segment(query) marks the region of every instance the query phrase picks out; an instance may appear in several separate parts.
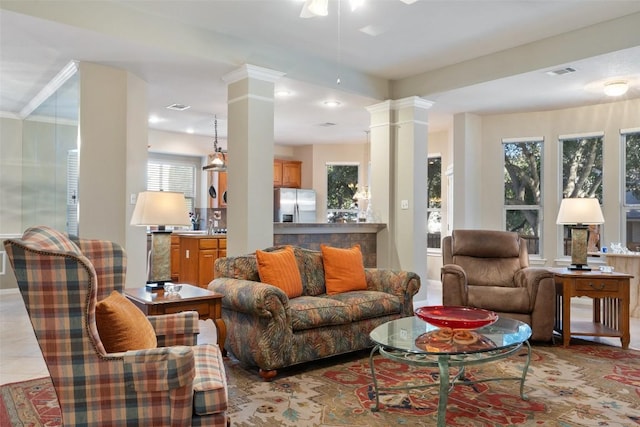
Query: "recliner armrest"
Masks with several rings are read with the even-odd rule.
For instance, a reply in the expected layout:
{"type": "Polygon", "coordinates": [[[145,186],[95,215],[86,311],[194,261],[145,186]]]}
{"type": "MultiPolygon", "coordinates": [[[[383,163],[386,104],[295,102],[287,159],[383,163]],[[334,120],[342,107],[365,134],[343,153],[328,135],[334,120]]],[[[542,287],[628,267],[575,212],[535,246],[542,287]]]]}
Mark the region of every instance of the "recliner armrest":
{"type": "Polygon", "coordinates": [[[522,287],[527,288],[530,298],[530,311],[534,308],[539,289],[541,283],[551,283],[545,286],[554,286],[554,274],[547,269],[539,267],[527,267],[516,272],[514,278],[514,282],[517,287],[522,287]]]}
{"type": "Polygon", "coordinates": [[[466,273],[462,267],[454,264],[446,264],[441,269],[441,276],[443,299],[443,305],[454,306],[464,306],[468,305],[468,286],[466,273]]]}

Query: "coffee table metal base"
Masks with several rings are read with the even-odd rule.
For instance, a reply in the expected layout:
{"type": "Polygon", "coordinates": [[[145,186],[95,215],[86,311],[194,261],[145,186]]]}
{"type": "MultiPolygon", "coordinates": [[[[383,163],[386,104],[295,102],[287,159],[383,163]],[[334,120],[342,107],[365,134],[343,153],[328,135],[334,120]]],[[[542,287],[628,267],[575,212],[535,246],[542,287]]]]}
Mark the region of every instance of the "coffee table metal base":
{"type": "Polygon", "coordinates": [[[439,386],[439,394],[437,426],[442,427],[446,426],[446,408],[449,394],[456,384],[469,385],[483,382],[509,380],[520,381],[520,395],[523,400],[529,400],[524,391],[524,385],[531,358],[531,348],[529,342],[525,341],[502,349],[480,353],[460,354],[431,354],[406,352],[387,348],[377,344],[370,353],[370,366],[376,399],[376,404],[371,410],[375,412],[379,411],[380,407],[379,397],[380,391],[394,391],[419,389],[439,386]],[[378,384],[375,371],[374,358],[376,352],[388,359],[414,366],[427,367],[438,367],[440,376],[440,382],[418,385],[387,387],[382,387],[378,384]],[[528,350],[521,377],[505,377],[481,379],[472,381],[465,377],[465,367],[482,364],[503,359],[515,354],[522,348],[524,344],[528,350]],[[458,372],[450,378],[450,371],[451,367],[459,367],[458,372]]]}

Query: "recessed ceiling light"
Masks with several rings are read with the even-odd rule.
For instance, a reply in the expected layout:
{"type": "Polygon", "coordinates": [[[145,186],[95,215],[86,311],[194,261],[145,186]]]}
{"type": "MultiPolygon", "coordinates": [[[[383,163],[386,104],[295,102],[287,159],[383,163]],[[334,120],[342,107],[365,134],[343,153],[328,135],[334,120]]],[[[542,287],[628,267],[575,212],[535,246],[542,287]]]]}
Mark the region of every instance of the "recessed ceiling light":
{"type": "Polygon", "coordinates": [[[335,100],[326,100],[325,102],[324,100],[324,105],[328,107],[337,107],[342,104],[339,101],[335,100]]]}
{"type": "Polygon", "coordinates": [[[604,84],[604,93],[608,96],[620,96],[626,93],[629,87],[628,83],[625,81],[616,81],[612,82],[604,84]]]}
{"type": "Polygon", "coordinates": [[[335,124],[337,123],[330,122],[326,122],[324,123],[320,123],[319,126],[324,127],[329,127],[337,125],[335,124]]]}
{"type": "Polygon", "coordinates": [[[158,117],[158,116],[153,115],[149,117],[148,122],[153,124],[158,123],[163,120],[158,117]]]}
{"type": "Polygon", "coordinates": [[[284,89],[282,89],[275,92],[275,94],[276,97],[287,97],[292,95],[292,92],[288,90],[284,89]]]}
{"type": "Polygon", "coordinates": [[[194,129],[192,128],[188,128],[186,131],[186,133],[191,134],[195,133],[194,132],[194,129]]]}
{"type": "Polygon", "coordinates": [[[166,106],[167,109],[179,111],[183,111],[188,109],[192,107],[191,106],[183,104],[173,103],[175,104],[173,104],[166,106]]]}

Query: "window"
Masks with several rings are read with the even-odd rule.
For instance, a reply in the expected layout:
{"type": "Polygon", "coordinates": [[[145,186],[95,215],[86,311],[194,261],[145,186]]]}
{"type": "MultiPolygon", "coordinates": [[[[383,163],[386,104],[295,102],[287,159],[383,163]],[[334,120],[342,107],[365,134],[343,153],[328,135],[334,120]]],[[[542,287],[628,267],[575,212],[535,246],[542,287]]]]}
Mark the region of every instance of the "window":
{"type": "Polygon", "coordinates": [[[622,176],[626,176],[623,199],[623,206],[625,221],[623,221],[623,235],[626,236],[626,244],[628,249],[632,251],[640,251],[640,129],[633,129],[635,130],[622,131],[622,137],[625,169],[622,176]]]}
{"type": "Polygon", "coordinates": [[[540,240],[542,227],[541,220],[541,206],[542,194],[541,190],[542,162],[542,138],[526,138],[515,140],[503,140],[504,164],[504,203],[505,227],[507,231],[515,232],[526,241],[529,254],[540,254],[541,244],[540,240]]]}
{"type": "Polygon", "coordinates": [[[184,158],[173,156],[150,155],[147,165],[147,190],[152,191],[167,191],[180,192],[184,194],[189,212],[193,212],[195,207],[196,185],[196,170],[200,163],[200,158],[184,158]]]}
{"type": "Polygon", "coordinates": [[[428,158],[427,172],[428,176],[427,181],[427,195],[428,199],[427,208],[427,249],[437,249],[441,248],[441,210],[442,206],[441,187],[442,177],[441,156],[434,156],[428,158]]]}
{"type": "Polygon", "coordinates": [[[359,167],[357,164],[327,164],[327,222],[331,223],[352,222],[357,221],[358,211],[357,205],[353,198],[357,190],[359,167]]]}
{"type": "MultiPolygon", "coordinates": [[[[603,172],[603,134],[596,134],[577,136],[561,136],[560,141],[562,153],[562,186],[561,190],[563,198],[584,197],[596,197],[602,204],[603,172]]],[[[595,252],[600,250],[600,225],[590,226],[590,234],[588,252],[595,252]]],[[[563,228],[563,254],[567,256],[571,255],[571,243],[570,226],[566,225],[563,228]]]]}

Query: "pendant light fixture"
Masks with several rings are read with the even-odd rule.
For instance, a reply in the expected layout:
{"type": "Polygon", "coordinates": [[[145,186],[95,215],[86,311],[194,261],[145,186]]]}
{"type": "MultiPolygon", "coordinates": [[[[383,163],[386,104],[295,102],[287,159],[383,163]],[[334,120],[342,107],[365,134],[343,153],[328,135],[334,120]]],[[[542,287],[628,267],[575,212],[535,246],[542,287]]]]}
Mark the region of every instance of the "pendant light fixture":
{"type": "Polygon", "coordinates": [[[202,169],[206,171],[213,171],[222,172],[226,171],[226,159],[225,155],[220,147],[218,147],[217,130],[217,116],[214,116],[214,153],[210,162],[210,163],[203,167],[202,169]]]}

